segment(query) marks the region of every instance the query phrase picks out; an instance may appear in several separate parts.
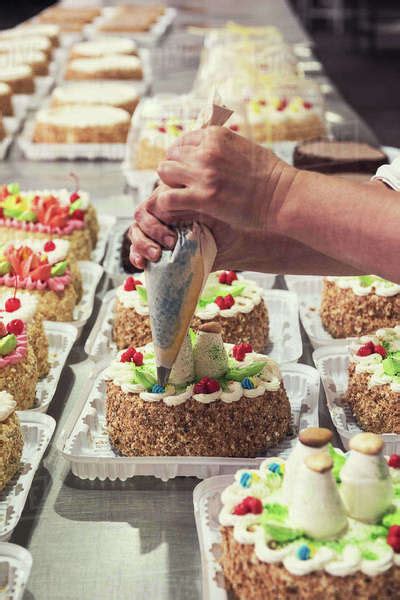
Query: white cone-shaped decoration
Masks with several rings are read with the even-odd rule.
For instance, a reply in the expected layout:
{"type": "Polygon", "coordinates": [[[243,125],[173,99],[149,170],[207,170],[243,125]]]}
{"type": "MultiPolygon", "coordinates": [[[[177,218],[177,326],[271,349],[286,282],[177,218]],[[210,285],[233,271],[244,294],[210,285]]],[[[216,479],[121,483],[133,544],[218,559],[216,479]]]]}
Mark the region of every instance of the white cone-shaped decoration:
{"type": "Polygon", "coordinates": [[[332,432],[325,428],[311,427],[301,431],[295,446],[285,464],[285,472],[283,484],[283,495],[286,502],[288,503],[292,495],[294,483],[300,468],[307,456],[319,453],[327,448],[332,439],[332,432]]]}
{"type": "Polygon", "coordinates": [[[224,346],[221,334],[221,326],[215,322],[209,322],[200,326],[198,330],[196,342],[194,349],[195,376],[199,378],[205,377],[214,378],[218,378],[224,375],[228,369],[228,356],[224,346]]]}
{"type": "Polygon", "coordinates": [[[170,374],[169,383],[177,385],[184,385],[194,381],[194,364],[193,349],[189,335],[187,335],[182,345],[170,374]]]}
{"type": "Polygon", "coordinates": [[[381,436],[371,433],[361,433],[350,439],[350,454],[340,474],[341,480],[340,492],[348,515],[358,520],[368,523],[376,523],[393,503],[393,488],[388,465],[382,453],[383,443],[381,436]]]}
{"type": "Polygon", "coordinates": [[[327,452],[322,452],[307,456],[300,467],[293,486],[293,494],[289,503],[289,517],[292,527],[301,530],[307,535],[315,539],[329,539],[333,538],[345,530],[348,524],[344,506],[340,497],[336,483],[333,478],[332,473],[333,461],[327,452]]]}

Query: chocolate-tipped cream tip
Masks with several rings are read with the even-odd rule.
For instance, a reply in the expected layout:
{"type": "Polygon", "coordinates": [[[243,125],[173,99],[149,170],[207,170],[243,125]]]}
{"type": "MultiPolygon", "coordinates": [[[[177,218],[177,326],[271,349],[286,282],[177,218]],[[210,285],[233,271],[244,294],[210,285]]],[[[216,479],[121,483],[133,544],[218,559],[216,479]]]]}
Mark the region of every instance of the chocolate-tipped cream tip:
{"type": "Polygon", "coordinates": [[[377,434],[367,432],[363,432],[358,434],[351,438],[349,445],[350,449],[366,455],[378,455],[383,449],[384,444],[381,436],[377,434]]]}
{"type": "Polygon", "coordinates": [[[332,469],[333,465],[333,460],[327,452],[322,452],[310,455],[305,458],[304,461],[307,467],[311,470],[318,473],[324,473],[332,469]]]}
{"type": "Polygon", "coordinates": [[[198,331],[208,333],[221,334],[222,330],[222,329],[221,325],[217,322],[213,321],[211,322],[207,322],[203,324],[198,327],[198,331]]]}
{"type": "Polygon", "coordinates": [[[333,435],[331,431],[326,428],[315,427],[312,427],[301,430],[299,434],[299,439],[301,443],[309,447],[320,448],[326,445],[332,441],[333,435]]]}

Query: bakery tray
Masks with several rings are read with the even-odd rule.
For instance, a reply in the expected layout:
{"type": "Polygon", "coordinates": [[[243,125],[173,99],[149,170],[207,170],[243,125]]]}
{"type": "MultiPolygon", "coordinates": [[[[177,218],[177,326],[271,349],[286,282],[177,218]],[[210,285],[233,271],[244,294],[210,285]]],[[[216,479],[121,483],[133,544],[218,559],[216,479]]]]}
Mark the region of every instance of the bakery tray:
{"type": "Polygon", "coordinates": [[[91,260],[96,263],[101,263],[105,255],[109,238],[116,224],[116,217],[106,214],[98,214],[98,221],[99,225],[98,238],[97,243],[95,249],[92,251],[91,260]]]}
{"type": "MultiPolygon", "coordinates": [[[[348,405],[343,402],[343,396],[347,388],[348,380],[349,348],[349,344],[343,341],[342,344],[322,347],[314,351],[313,358],[315,364],[320,374],[326,396],[328,409],[333,423],[339,434],[342,442],[346,450],[348,450],[351,437],[363,431],[358,425],[348,405]]],[[[400,435],[396,434],[382,434],[384,445],[384,453],[390,455],[394,453],[400,454],[400,435]]]]}
{"type": "Polygon", "coordinates": [[[78,265],[82,275],[83,291],[83,295],[81,300],[74,309],[73,315],[74,320],[69,323],[78,328],[78,337],[93,311],[96,290],[104,272],[101,266],[90,261],[78,261],[78,265]]]}
{"type": "Polygon", "coordinates": [[[38,382],[36,393],[36,404],[30,411],[46,412],[55,394],[61,374],[73,345],[77,337],[77,328],[69,324],[56,322],[44,321],[44,327],[49,343],[49,354],[50,370],[47,376],[42,379],[38,382]]]}
{"type": "MultiPolygon", "coordinates": [[[[178,476],[193,476],[204,478],[223,473],[233,472],[242,467],[259,465],[263,458],[189,457],[125,457],[117,455],[111,447],[106,430],[105,419],[106,398],[105,389],[104,369],[107,365],[104,361],[91,376],[80,400],[75,404],[57,441],[57,448],[69,463],[73,474],[82,479],[123,480],[140,475],[151,475],[166,481],[178,476]]],[[[320,382],[317,370],[306,365],[293,364],[282,366],[282,373],[292,412],[293,432],[278,447],[268,450],[268,455],[287,455],[296,441],[297,432],[304,427],[318,426],[318,403],[320,382]]]]}
{"type": "Polygon", "coordinates": [[[32,557],[29,551],[19,545],[4,542],[0,542],[0,600],[22,600],[24,592],[30,573],[32,565],[32,557]]]}
{"type": "Polygon", "coordinates": [[[314,349],[328,345],[340,344],[355,338],[350,338],[334,339],[325,329],[322,323],[320,315],[320,308],[322,297],[323,277],[317,276],[305,276],[285,275],[285,282],[289,290],[297,294],[299,303],[300,319],[314,349]]]}
{"type": "Polygon", "coordinates": [[[37,412],[29,411],[17,412],[20,419],[22,431],[24,439],[24,444],[20,472],[0,494],[0,541],[5,541],[10,537],[20,518],[36,471],[54,432],[56,423],[54,419],[48,415],[37,412]]]}
{"type": "MultiPolygon", "coordinates": [[[[298,317],[298,305],[296,295],[285,290],[264,290],[264,297],[268,308],[270,328],[269,337],[271,341],[266,349],[266,353],[280,364],[295,362],[302,356],[302,343],[298,317]]],[[[112,327],[116,290],[111,290],[104,296],[101,309],[95,324],[85,344],[85,351],[93,361],[101,361],[105,354],[117,354],[117,348],[112,339],[112,327]]]]}

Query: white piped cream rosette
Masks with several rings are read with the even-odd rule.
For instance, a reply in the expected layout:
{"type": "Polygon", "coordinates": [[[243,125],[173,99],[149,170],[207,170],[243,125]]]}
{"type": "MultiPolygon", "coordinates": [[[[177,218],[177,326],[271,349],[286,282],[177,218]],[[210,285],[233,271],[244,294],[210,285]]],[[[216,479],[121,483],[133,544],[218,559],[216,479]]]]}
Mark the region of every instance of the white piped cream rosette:
{"type": "Polygon", "coordinates": [[[5,421],[15,412],[17,404],[14,400],[12,395],[8,392],[3,390],[4,391],[0,391],[0,423],[5,421]]]}
{"type": "Polygon", "coordinates": [[[282,378],[278,365],[268,356],[247,351],[242,361],[234,359],[234,345],[222,343],[220,324],[207,322],[201,326],[197,335],[192,332],[186,339],[171,372],[168,384],[164,387],[157,384],[155,357],[152,343],[136,350],[141,355],[138,359],[131,348],[121,352],[106,370],[105,376],[125,392],[138,394],[142,400],[149,402],[161,401],[170,406],[179,405],[191,398],[198,402],[206,404],[220,400],[227,403],[238,402],[242,397],[255,398],[261,396],[266,392],[277,392],[281,386],[282,378]]]}
{"type": "Polygon", "coordinates": [[[353,276],[331,277],[326,277],[327,281],[331,282],[338,286],[341,289],[351,289],[354,294],[358,296],[366,296],[373,293],[379,296],[386,297],[391,297],[400,293],[400,285],[383,279],[377,276],[371,275],[365,275],[363,276],[353,276]]]}
{"type": "Polygon", "coordinates": [[[356,440],[352,451],[348,456],[323,443],[328,438],[324,433],[320,436],[316,427],[311,435],[316,434],[319,447],[315,452],[303,452],[304,459],[299,463],[299,446],[295,449],[297,474],[287,469],[288,464],[280,458],[267,458],[258,469],[240,469],[235,476],[235,481],[221,493],[223,507],[219,516],[221,526],[233,528],[233,538],[240,544],[253,544],[255,556],[262,562],[273,564],[281,563],[291,574],[300,576],[323,570],[333,576],[343,577],[361,572],[370,577],[383,573],[394,565],[400,567],[400,484],[399,469],[389,468],[378,447],[379,436],[374,436],[372,447],[367,433],[367,439],[356,440]],[[354,504],[368,511],[367,517],[376,517],[373,522],[365,522],[355,518],[354,504]],[[285,480],[288,476],[294,479],[290,498],[284,495],[285,480]],[[361,467],[357,454],[364,453],[361,467]],[[365,494],[372,497],[365,503],[365,494]],[[351,480],[351,489],[345,489],[351,480]],[[343,473],[345,482],[340,481],[343,473]]]}

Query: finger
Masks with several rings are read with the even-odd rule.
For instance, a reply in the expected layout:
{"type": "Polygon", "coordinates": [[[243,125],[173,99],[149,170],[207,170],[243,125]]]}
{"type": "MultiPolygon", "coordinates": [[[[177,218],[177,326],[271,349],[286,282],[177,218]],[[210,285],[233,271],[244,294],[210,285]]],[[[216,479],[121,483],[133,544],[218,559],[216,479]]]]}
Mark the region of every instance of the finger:
{"type": "Polygon", "coordinates": [[[193,188],[181,188],[177,189],[171,188],[165,188],[157,194],[153,194],[147,203],[147,210],[160,221],[166,224],[174,224],[175,222],[192,221],[196,218],[196,212],[195,208],[198,204],[197,200],[197,196],[193,188]]]}
{"type": "Polygon", "coordinates": [[[135,219],[136,223],[144,234],[149,238],[169,249],[171,249],[175,246],[176,238],[175,233],[146,210],[140,209],[135,212],[135,219]]]}
{"type": "Polygon", "coordinates": [[[144,270],[146,266],[146,262],[144,258],[141,256],[135,253],[135,252],[132,246],[130,249],[129,259],[132,265],[138,269],[140,270],[144,270]]]}
{"type": "Polygon", "coordinates": [[[179,160],[181,156],[187,156],[189,152],[193,152],[198,146],[200,146],[204,138],[205,132],[204,128],[199,130],[191,131],[179,137],[167,150],[166,155],[167,159],[175,160],[179,160]]]}
{"type": "Polygon", "coordinates": [[[158,167],[157,172],[163,182],[167,185],[174,188],[185,187],[194,181],[196,177],[191,167],[176,161],[168,160],[160,163],[158,167]]]}
{"type": "Polygon", "coordinates": [[[133,225],[131,229],[131,238],[132,244],[131,251],[135,254],[145,259],[153,262],[158,260],[160,256],[161,252],[161,247],[151,239],[146,236],[137,225],[133,225]]]}

